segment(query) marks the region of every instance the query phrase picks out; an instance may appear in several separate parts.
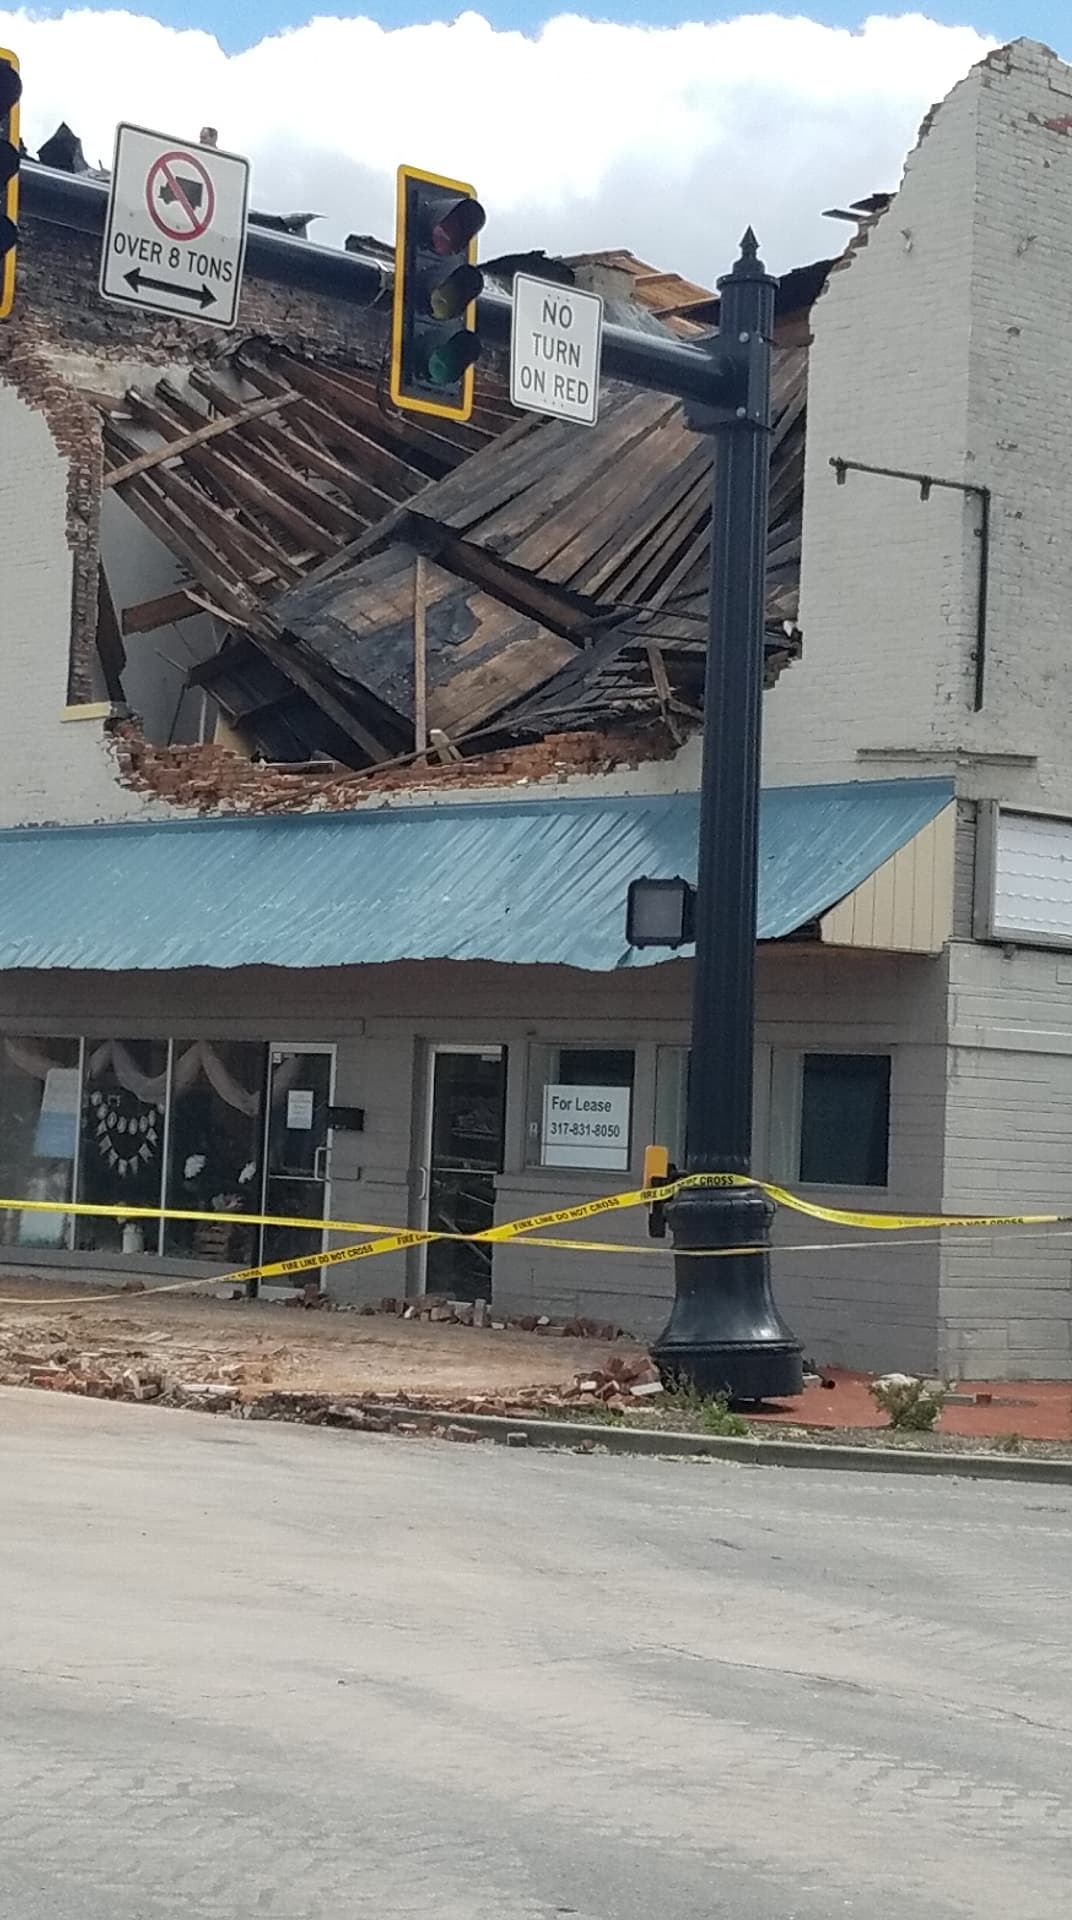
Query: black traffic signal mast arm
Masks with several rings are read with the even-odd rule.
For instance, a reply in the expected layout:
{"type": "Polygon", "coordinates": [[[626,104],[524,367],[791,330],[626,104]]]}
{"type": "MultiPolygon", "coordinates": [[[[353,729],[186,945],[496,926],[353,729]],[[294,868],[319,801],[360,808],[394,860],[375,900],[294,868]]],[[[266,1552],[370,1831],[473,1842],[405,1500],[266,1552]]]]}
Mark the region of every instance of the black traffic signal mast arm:
{"type": "MultiPolygon", "coordinates": [[[[615,325],[603,326],[602,376],[694,402],[710,410],[709,425],[719,418],[753,418],[755,380],[750,377],[750,356],[735,342],[736,352],[726,353],[717,335],[697,345],[615,325]]],[[[245,263],[250,271],[284,285],[349,300],[357,307],[386,306],[393,273],[390,261],[327,247],[250,225],[245,263]]],[[[106,183],[24,161],[21,171],[22,214],[96,236],[104,233],[108,193],[106,183]]],[[[482,339],[496,347],[509,345],[513,302],[508,294],[486,291],[478,302],[478,329],[482,339]]]]}

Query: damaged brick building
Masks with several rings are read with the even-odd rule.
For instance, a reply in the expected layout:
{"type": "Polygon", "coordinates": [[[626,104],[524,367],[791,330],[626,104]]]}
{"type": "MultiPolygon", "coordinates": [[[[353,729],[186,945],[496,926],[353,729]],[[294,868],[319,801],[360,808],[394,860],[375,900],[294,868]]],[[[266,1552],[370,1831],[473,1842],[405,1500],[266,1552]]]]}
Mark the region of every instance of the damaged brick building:
{"type": "MultiPolygon", "coordinates": [[[[331,250],[313,250],[283,217],[253,216],[239,325],[231,337],[106,306],[95,293],[104,193],[68,140],[27,170],[16,313],[0,327],[0,679],[0,1187],[8,1196],[211,1212],[211,1223],[10,1212],[0,1226],[5,1259],[81,1271],[200,1272],[342,1244],[331,1230],[242,1227],[235,1212],[467,1231],[630,1184],[650,1139],[681,1148],[690,965],[626,948],[624,894],[632,877],[693,871],[711,462],[673,401],[609,386],[591,432],[512,412],[502,365],[482,361],[474,420],[465,427],[403,419],[384,400],[385,310],[348,303],[331,250]],[[614,1116],[613,1139],[565,1148],[546,1126],[549,1097],[568,1088],[597,1090],[614,1116]]],[[[1060,394],[1040,395],[1063,330],[1053,237],[1072,205],[1058,106],[1072,74],[1044,50],[1020,42],[977,67],[930,118],[899,192],[856,205],[858,233],[843,255],[784,276],[779,289],[771,498],[755,1142],[757,1169],[843,1206],[990,1211],[1066,1203],[1072,1027],[1063,993],[1066,742],[1053,530],[1060,394]]],[[[841,1249],[780,1219],[779,1297],[820,1360],[1058,1376],[1072,1369],[1072,1288],[1058,1247],[997,1238],[841,1249]]],[[[655,1331],[670,1295],[670,1261],[626,1215],[620,1256],[445,1241],[323,1273],[342,1300],[426,1290],[655,1331]]],[[[621,253],[535,263],[542,273],[602,292],[618,323],[695,335],[718,321],[714,296],[621,253]]],[[[528,259],[491,263],[503,285],[528,259]]]]}

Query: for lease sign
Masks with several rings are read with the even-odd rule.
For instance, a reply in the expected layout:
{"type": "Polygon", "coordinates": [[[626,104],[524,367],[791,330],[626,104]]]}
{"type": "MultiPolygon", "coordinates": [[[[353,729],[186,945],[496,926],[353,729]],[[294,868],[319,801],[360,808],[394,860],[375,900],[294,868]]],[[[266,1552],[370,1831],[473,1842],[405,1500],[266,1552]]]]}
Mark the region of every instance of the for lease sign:
{"type": "Polygon", "coordinates": [[[631,1090],[626,1087],[603,1087],[547,1085],[544,1090],[541,1141],[541,1164],[545,1166],[576,1167],[612,1171],[627,1171],[629,1164],[631,1090]]]}

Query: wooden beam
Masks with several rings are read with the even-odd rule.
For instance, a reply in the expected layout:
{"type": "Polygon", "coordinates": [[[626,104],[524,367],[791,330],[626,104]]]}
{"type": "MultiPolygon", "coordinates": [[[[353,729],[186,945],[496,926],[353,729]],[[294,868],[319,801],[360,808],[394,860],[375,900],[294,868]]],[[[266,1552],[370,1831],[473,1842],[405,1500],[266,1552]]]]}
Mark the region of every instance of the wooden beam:
{"type": "Polygon", "coordinates": [[[179,435],[157,447],[146,451],[105,473],[102,484],[105,489],[113,488],[170,458],[175,457],[216,438],[248,420],[272,413],[291,403],[298,396],[291,395],[271,400],[263,399],[249,403],[236,415],[207,422],[204,426],[179,435]]]}
{"type": "MultiPolygon", "coordinates": [[[[187,501],[190,512],[204,513],[219,547],[245,559],[245,565],[267,569],[267,575],[293,582],[300,578],[308,558],[307,553],[294,554],[263,529],[249,513],[251,498],[270,519],[274,516],[299,540],[305,539],[313,553],[335,552],[337,543],[302,517],[303,532],[296,532],[291,522],[296,510],[275,509],[274,500],[260,484],[221,454],[194,447],[188,450],[183,467],[160,465],[153,471],[152,480],[163,491],[187,501]],[[315,543],[310,541],[311,533],[318,535],[315,543]]],[[[129,404],[139,418],[162,434],[168,430],[168,414],[160,409],[170,404],[165,397],[158,403],[132,391],[129,404]]]]}
{"type": "MultiPolygon", "coordinates": [[[[364,532],[370,516],[354,511],[354,488],[350,486],[346,469],[274,422],[236,422],[236,440],[227,448],[228,459],[245,466],[276,492],[290,500],[345,541],[356,539],[364,532]],[[317,477],[327,478],[334,490],[329,494],[309,480],[302,467],[317,471],[319,465],[328,470],[317,477]]],[[[221,392],[208,377],[197,383],[198,390],[211,395],[221,392]]],[[[383,513],[393,504],[385,496],[379,496],[376,511],[383,513]]]]}
{"type": "Polygon", "coordinates": [[[375,763],[387,759],[389,750],[344,704],[331,693],[305,664],[293,643],[287,643],[280,635],[268,631],[267,622],[259,622],[249,635],[250,639],[278,669],[281,673],[311,699],[315,705],[375,763]]]}
{"type": "Polygon", "coordinates": [[[426,615],[427,609],[426,564],[424,557],[419,553],[415,556],[414,573],[414,749],[419,755],[426,750],[428,742],[427,713],[427,678],[426,615]]]}
{"type": "Polygon", "coordinates": [[[661,707],[665,710],[670,706],[671,692],[665,661],[658,646],[653,641],[646,644],[646,654],[651,673],[653,686],[661,707]]]}
{"type": "MultiPolygon", "coordinates": [[[[200,532],[205,543],[218,551],[243,585],[257,587],[294,584],[302,575],[291,556],[269,544],[262,534],[239,520],[182,472],[159,466],[152,471],[135,476],[127,483],[126,504],[133,505],[147,487],[166,496],[200,532]]],[[[112,422],[106,428],[106,436],[122,446],[124,437],[112,422]]],[[[200,565],[196,570],[211,590],[214,584],[212,574],[202,575],[200,565]]],[[[177,543],[163,534],[163,543],[175,552],[177,543]]]]}
{"type": "Polygon", "coordinates": [[[121,629],[124,637],[154,631],[163,626],[176,624],[197,614],[203,609],[190,598],[186,590],[178,590],[123,609],[121,616],[121,629]]]}
{"type": "Polygon", "coordinates": [[[430,732],[430,740],[437,759],[442,763],[460,762],[464,757],[449,735],[442,728],[432,728],[430,732]]]}
{"type": "Polygon", "coordinates": [[[132,490],[130,505],[143,523],[165,547],[181,555],[199,578],[203,578],[214,598],[226,609],[227,618],[247,619],[251,604],[243,596],[242,583],[230,570],[225,560],[211,548],[199,531],[175,505],[139,491],[145,482],[140,480],[132,490]]]}

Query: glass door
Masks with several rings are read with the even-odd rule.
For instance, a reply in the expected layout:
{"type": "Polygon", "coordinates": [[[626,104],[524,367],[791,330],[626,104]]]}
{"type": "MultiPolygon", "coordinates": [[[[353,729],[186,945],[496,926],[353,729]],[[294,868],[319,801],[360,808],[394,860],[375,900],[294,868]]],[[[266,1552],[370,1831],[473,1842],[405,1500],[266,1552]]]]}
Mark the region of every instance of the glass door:
{"type": "MultiPolygon", "coordinates": [[[[470,1235],[490,1228],[494,1221],[495,1177],[502,1169],[506,1072],[504,1048],[436,1048],[432,1050],[427,1175],[427,1226],[433,1230],[470,1235]]],[[[471,1302],[492,1297],[492,1246],[445,1240],[430,1243],[425,1255],[425,1292],[471,1302]]]]}
{"type": "MultiPolygon", "coordinates": [[[[335,1047],[290,1047],[275,1045],[270,1048],[266,1106],[264,1212],[322,1222],[329,1214],[331,1133],[328,1116],[334,1088],[335,1047]]],[[[305,1256],[323,1250],[324,1229],[316,1224],[309,1227],[264,1227],[261,1240],[261,1260],[266,1263],[305,1256]]],[[[290,1280],[284,1276],[267,1279],[260,1291],[287,1290],[321,1278],[320,1269],[312,1268],[290,1280]]]]}

